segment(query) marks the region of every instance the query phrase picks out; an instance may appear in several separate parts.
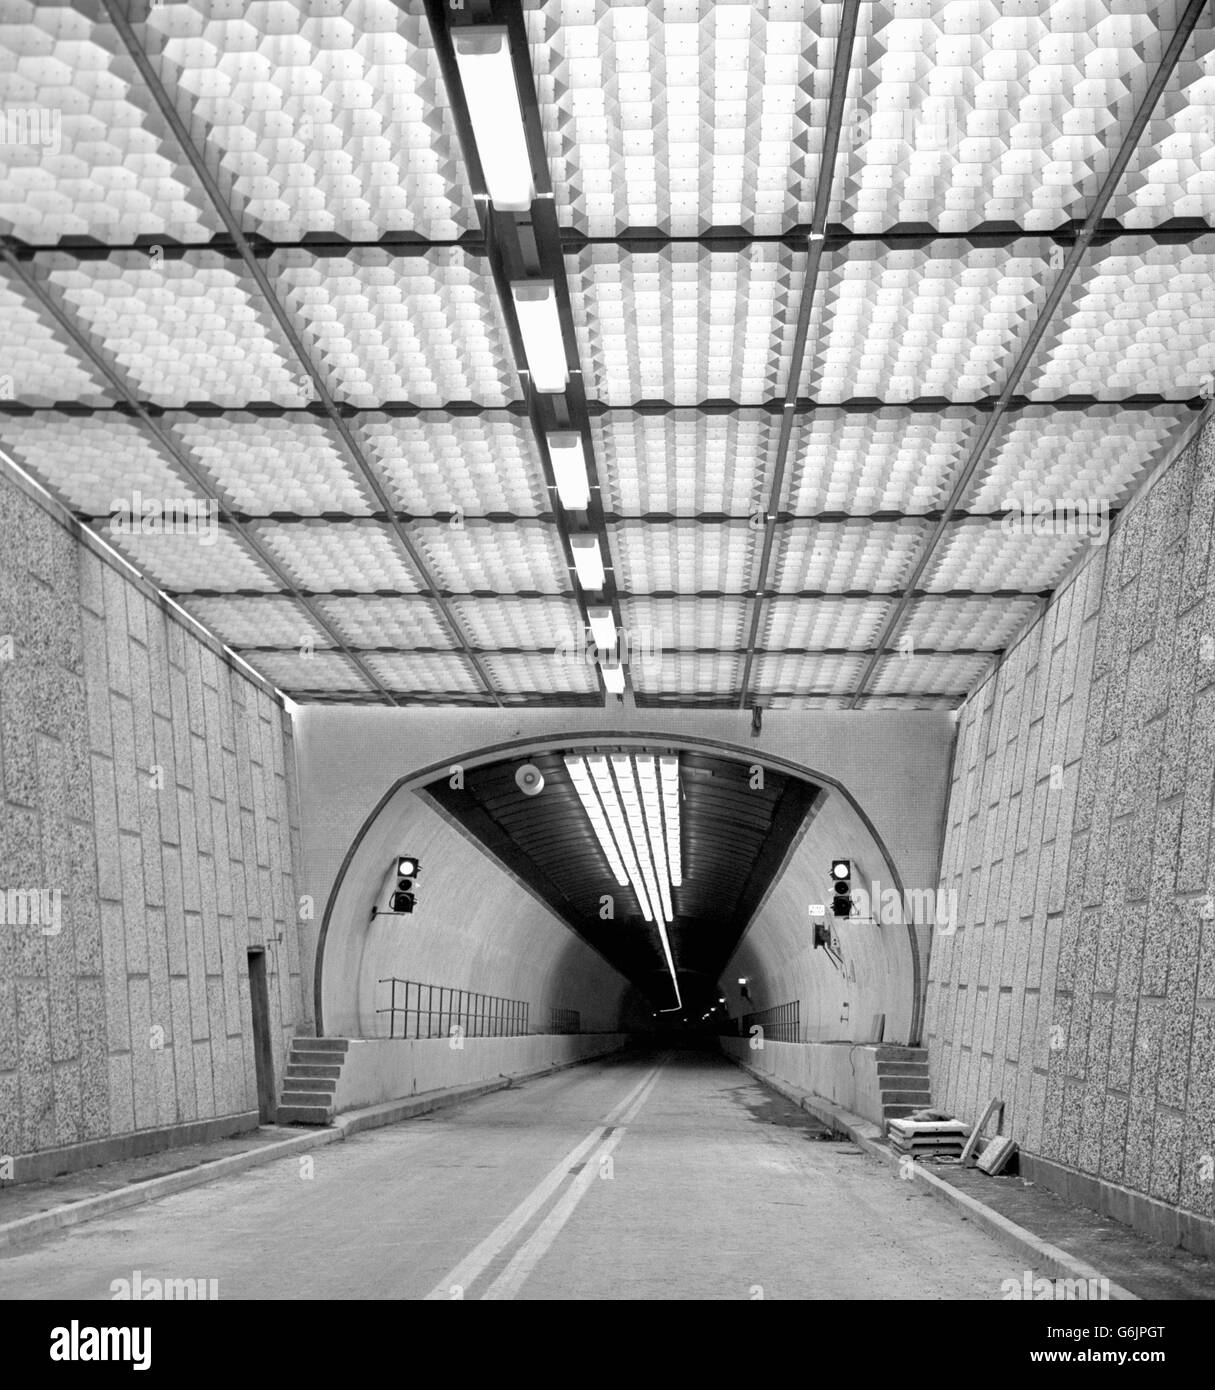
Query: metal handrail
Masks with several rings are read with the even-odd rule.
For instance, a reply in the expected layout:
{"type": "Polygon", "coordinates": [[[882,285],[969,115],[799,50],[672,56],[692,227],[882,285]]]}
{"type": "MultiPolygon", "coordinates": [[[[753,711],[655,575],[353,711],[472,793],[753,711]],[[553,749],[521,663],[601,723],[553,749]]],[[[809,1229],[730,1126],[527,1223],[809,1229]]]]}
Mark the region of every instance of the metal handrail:
{"type": "Polygon", "coordinates": [[[453,1027],[459,1027],[464,1037],[517,1036],[529,1033],[529,1003],[523,1001],[393,977],[381,977],[377,983],[391,985],[390,1006],[374,1010],[377,1015],[387,1013],[390,1017],[390,1038],[395,1038],[395,1023],[397,1014],[404,1014],[402,1038],[451,1037],[453,1027]],[[398,986],[404,986],[404,1004],[398,1004],[398,986]]]}

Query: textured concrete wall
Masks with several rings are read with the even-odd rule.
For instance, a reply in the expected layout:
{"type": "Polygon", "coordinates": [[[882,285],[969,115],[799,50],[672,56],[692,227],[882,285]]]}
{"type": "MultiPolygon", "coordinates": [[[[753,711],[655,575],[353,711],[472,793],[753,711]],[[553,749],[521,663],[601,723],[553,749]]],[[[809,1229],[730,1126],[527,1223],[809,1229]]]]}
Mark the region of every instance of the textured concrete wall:
{"type": "Polygon", "coordinates": [[[907,1043],[912,1033],[916,980],[911,941],[900,903],[896,921],[881,922],[881,893],[893,888],[893,878],[879,848],[854,811],[838,794],[827,793],[752,921],[722,976],[721,991],[727,998],[731,1017],[799,1001],[799,1041],[874,1041],[873,1016],[885,1014],[885,1041],[907,1043]],[[877,884],[877,921],[834,922],[843,965],[837,966],[824,950],[814,950],[810,904],[831,907],[830,861],[837,855],[851,860],[853,885],[871,894],[877,884]],[[737,980],[747,976],[750,1002],[742,1000],[737,980]]]}
{"type": "Polygon", "coordinates": [[[392,977],[451,989],[468,990],[528,1003],[530,1032],[547,1032],[553,1007],[577,1009],[585,1031],[615,1031],[629,983],[491,856],[415,792],[403,787],[377,818],[353,856],[329,922],[324,951],[323,1031],[329,1035],[368,1038],[389,1036],[388,1016],[376,1011],[390,1006],[391,987],[378,981],[392,977]],[[401,853],[419,857],[416,910],[409,916],[371,915],[389,869],[401,853]]]}
{"type": "Polygon", "coordinates": [[[972,1120],[996,1093],[1008,1106],[1008,1131],[1030,1152],[1086,1175],[1206,1216],[1215,1215],[1209,1155],[1215,1154],[1215,934],[1212,799],[1215,770],[1215,582],[1210,557],[1215,497],[1215,437],[1210,431],[1159,479],[990,679],[961,709],[942,874],[961,895],[963,926],[954,937],[935,936],[927,1021],[935,1098],[972,1120]]]}
{"type": "Polygon", "coordinates": [[[11,636],[11,658],[0,660],[0,887],[61,891],[61,930],[9,923],[0,927],[0,1154],[17,1155],[256,1110],[246,949],[265,944],[277,1069],[302,1013],[291,863],[291,755],[283,712],[268,694],[228,665],[114,567],[86,547],[15,483],[0,475],[0,641],[11,636]]]}

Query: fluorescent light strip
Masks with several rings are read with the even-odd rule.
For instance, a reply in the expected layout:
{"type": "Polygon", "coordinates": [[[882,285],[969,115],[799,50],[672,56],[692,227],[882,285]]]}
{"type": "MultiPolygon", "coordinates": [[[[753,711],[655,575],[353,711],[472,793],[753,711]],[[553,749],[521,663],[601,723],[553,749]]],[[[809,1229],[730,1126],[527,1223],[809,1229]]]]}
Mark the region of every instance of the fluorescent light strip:
{"type": "Polygon", "coordinates": [[[625,686],[623,667],[618,664],[613,665],[601,665],[601,670],[607,692],[616,695],[623,694],[625,686]]]}
{"type": "Polygon", "coordinates": [[[641,790],[647,832],[666,920],[673,921],[673,915],[669,872],[663,834],[662,813],[654,758],[650,756],[637,756],[636,761],[636,771],[641,790]]]}
{"type": "Polygon", "coordinates": [[[622,858],[645,920],[654,921],[656,916],[633,850],[631,839],[625,817],[619,802],[606,757],[601,754],[587,756],[586,760],[597,789],[602,799],[609,822],[619,844],[622,858]]]}
{"type": "Polygon", "coordinates": [[[669,915],[661,896],[643,819],[642,810],[635,782],[632,760],[625,754],[612,755],[610,760],[635,846],[637,857],[657,921],[659,907],[663,913],[661,920],[666,921],[669,915]]]}
{"type": "Polygon", "coordinates": [[[571,538],[571,548],[575,569],[582,587],[590,592],[600,592],[605,586],[605,570],[598,540],[595,536],[578,535],[571,538]]]}
{"type": "Polygon", "coordinates": [[[528,212],[536,192],[506,28],[502,26],[471,26],[452,30],[453,46],[481,167],[492,203],[498,211],[528,212]]]}
{"type": "Polygon", "coordinates": [[[676,888],[682,885],[682,876],[679,763],[676,756],[664,756],[659,759],[659,767],[661,772],[665,835],[671,884],[676,888]]]}
{"type": "Polygon", "coordinates": [[[572,782],[586,812],[619,886],[628,887],[629,879],[593,783],[582,758],[567,755],[564,760],[572,782]]]}
{"type": "Polygon", "coordinates": [[[617,630],[614,616],[610,607],[603,606],[588,608],[588,620],[591,632],[597,647],[602,651],[613,652],[617,643],[617,630]]]}
{"type": "Polygon", "coordinates": [[[548,435],[546,440],[554,474],[558,495],[564,507],[574,510],[585,510],[589,504],[589,482],[585,452],[581,436],[573,432],[562,432],[548,435]]]}
{"type": "Polygon", "coordinates": [[[512,281],[511,291],[531,377],[537,391],[551,393],[564,391],[568,381],[568,369],[554,286],[551,280],[512,281]]]}
{"type": "Polygon", "coordinates": [[[620,754],[611,757],[612,769],[624,800],[631,830],[638,846],[651,897],[655,898],[655,886],[661,889],[662,916],[654,915],[664,956],[677,999],[681,1001],[681,997],[666,925],[671,918],[671,907],[667,885],[658,879],[643,819],[642,810],[635,780],[634,761],[628,755],[620,754]]]}

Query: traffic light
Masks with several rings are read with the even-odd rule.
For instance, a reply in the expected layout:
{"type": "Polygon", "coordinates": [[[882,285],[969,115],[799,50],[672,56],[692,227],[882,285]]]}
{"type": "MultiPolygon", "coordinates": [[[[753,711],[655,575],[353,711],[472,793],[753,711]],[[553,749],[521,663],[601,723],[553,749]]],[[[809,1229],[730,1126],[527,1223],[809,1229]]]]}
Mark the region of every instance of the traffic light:
{"type": "Polygon", "coordinates": [[[395,886],[391,896],[391,912],[407,914],[412,913],[416,904],[414,889],[414,882],[420,870],[420,862],[414,856],[399,856],[397,861],[395,886]]]}
{"type": "Polygon", "coordinates": [[[851,894],[851,865],[849,860],[837,858],[832,861],[831,872],[833,883],[832,914],[836,917],[850,917],[853,905],[851,894]]]}

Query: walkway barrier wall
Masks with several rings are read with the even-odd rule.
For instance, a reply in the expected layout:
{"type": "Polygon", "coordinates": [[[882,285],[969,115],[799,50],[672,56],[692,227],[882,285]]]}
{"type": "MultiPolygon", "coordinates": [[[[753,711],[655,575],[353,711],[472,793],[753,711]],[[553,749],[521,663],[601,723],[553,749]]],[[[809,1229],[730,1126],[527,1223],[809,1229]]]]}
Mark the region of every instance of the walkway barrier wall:
{"type": "Polygon", "coordinates": [[[720,1042],[726,1054],[758,1072],[834,1103],[877,1124],[882,1124],[882,1110],[876,1064],[876,1045],[844,1042],[822,1043],[789,1043],[764,1040],[762,1048],[752,1048],[750,1038],[721,1037],[720,1042]]]}
{"type": "Polygon", "coordinates": [[[350,1039],[335,1093],[335,1114],[433,1091],[493,1080],[501,1076],[520,1077],[616,1052],[627,1044],[631,1035],[612,1033],[569,1035],[539,1035],[491,1038],[463,1038],[461,1047],[453,1047],[450,1039],[350,1039]]]}

